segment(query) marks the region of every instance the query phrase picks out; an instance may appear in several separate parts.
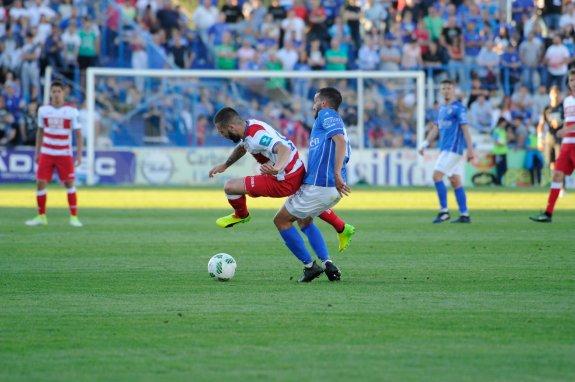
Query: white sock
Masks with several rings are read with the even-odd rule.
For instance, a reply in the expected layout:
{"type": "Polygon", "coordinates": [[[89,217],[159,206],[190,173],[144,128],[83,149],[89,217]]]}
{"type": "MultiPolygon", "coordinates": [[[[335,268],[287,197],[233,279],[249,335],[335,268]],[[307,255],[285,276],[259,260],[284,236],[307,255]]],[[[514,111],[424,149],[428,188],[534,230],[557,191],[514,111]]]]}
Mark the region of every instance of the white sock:
{"type": "Polygon", "coordinates": [[[308,269],[312,267],[313,266],[313,262],[306,264],[304,264],[305,268],[309,268],[308,269]]]}
{"type": "Polygon", "coordinates": [[[450,211],[446,208],[442,209],[441,208],[439,212],[442,213],[447,213],[450,211]]]}
{"type": "Polygon", "coordinates": [[[226,194],[227,199],[230,200],[234,200],[238,199],[242,197],[242,195],[232,195],[226,194]]]}

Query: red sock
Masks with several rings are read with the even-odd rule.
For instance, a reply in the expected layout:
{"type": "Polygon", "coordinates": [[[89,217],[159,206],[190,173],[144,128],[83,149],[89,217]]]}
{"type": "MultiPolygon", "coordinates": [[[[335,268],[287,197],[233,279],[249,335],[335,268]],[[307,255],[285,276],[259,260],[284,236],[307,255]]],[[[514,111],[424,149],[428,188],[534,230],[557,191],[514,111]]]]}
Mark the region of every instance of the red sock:
{"type": "Polygon", "coordinates": [[[73,216],[77,216],[77,195],[76,190],[74,187],[67,190],[67,196],[70,213],[73,216]]]}
{"type": "Polygon", "coordinates": [[[248,216],[249,214],[246,202],[246,198],[245,195],[243,195],[239,197],[234,199],[230,199],[230,196],[232,197],[236,197],[236,195],[232,195],[228,195],[228,200],[229,204],[233,207],[235,211],[235,215],[240,218],[244,218],[248,216]]]}
{"type": "Polygon", "coordinates": [[[38,213],[43,216],[46,212],[46,208],[47,194],[46,190],[39,190],[41,191],[37,191],[37,199],[38,213]]]}
{"type": "Polygon", "coordinates": [[[342,219],[337,216],[333,210],[329,209],[319,215],[319,219],[320,218],[329,224],[332,225],[337,232],[340,233],[344,230],[345,224],[345,223],[342,219]]]}
{"type": "Polygon", "coordinates": [[[551,187],[548,198],[548,202],[546,210],[547,215],[552,215],[555,207],[556,202],[559,196],[561,189],[561,183],[555,182],[551,183],[551,187]]]}

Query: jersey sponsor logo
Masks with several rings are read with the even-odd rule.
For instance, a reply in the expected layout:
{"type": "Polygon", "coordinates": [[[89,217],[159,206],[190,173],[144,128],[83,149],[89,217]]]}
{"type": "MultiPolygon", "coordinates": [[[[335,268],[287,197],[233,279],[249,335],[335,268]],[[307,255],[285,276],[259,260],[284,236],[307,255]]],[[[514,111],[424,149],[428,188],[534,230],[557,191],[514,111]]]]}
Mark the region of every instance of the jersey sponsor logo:
{"type": "Polygon", "coordinates": [[[318,145],[320,141],[318,137],[311,139],[309,143],[309,147],[312,148],[318,145]]]}
{"type": "Polygon", "coordinates": [[[269,136],[265,135],[260,139],[259,144],[262,146],[269,146],[270,142],[271,144],[272,138],[269,136]]]}

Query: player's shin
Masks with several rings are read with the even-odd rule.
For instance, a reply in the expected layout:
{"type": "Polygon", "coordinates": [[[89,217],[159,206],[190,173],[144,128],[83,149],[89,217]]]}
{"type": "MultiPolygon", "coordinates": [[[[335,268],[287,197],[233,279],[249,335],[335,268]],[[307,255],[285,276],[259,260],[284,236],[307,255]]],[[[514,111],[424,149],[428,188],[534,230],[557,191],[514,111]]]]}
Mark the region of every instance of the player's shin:
{"type": "Polygon", "coordinates": [[[552,182],[550,192],[549,191],[548,201],[545,213],[550,216],[553,214],[556,202],[559,196],[562,187],[562,183],[560,182],[552,182]]]}
{"type": "Polygon", "coordinates": [[[303,233],[307,236],[308,240],[314,251],[320,260],[324,263],[329,260],[330,260],[328,251],[327,246],[323,237],[320,230],[312,222],[311,224],[301,229],[303,233]]]}
{"type": "Polygon", "coordinates": [[[460,187],[454,190],[456,199],[458,204],[460,215],[464,216],[468,215],[468,211],[465,191],[463,187],[460,187]]]}
{"type": "Polygon", "coordinates": [[[46,214],[47,193],[47,192],[46,188],[42,190],[38,190],[36,194],[36,195],[38,210],[39,215],[43,215],[46,214]]]}
{"type": "Polygon", "coordinates": [[[291,227],[285,230],[280,230],[279,232],[283,239],[286,245],[290,250],[306,267],[310,267],[313,263],[312,258],[306,247],[304,242],[302,238],[297,231],[295,227],[291,226],[291,227]]]}
{"type": "Polygon", "coordinates": [[[72,187],[67,189],[67,198],[69,207],[70,215],[73,216],[77,216],[77,195],[75,187],[72,187]]]}
{"type": "Polygon", "coordinates": [[[226,194],[229,204],[231,205],[235,212],[236,217],[241,218],[246,218],[249,214],[246,201],[246,195],[232,195],[226,194]]]}
{"type": "Polygon", "coordinates": [[[448,210],[447,203],[447,189],[443,180],[441,180],[434,183],[435,184],[436,192],[438,196],[438,199],[440,207],[440,211],[446,211],[448,210]]]}
{"type": "Polygon", "coordinates": [[[333,210],[329,209],[320,214],[318,217],[327,223],[334,227],[335,231],[339,233],[343,232],[343,231],[345,227],[345,223],[342,219],[337,216],[333,210]]]}

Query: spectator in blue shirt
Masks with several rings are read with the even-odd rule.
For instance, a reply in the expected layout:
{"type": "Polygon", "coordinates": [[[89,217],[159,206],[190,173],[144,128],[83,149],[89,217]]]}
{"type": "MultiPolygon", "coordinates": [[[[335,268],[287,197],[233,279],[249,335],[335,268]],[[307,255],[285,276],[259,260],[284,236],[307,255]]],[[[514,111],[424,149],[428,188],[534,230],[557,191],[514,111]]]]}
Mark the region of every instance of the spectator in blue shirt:
{"type": "Polygon", "coordinates": [[[512,92],[516,83],[518,83],[521,77],[521,61],[517,49],[516,44],[512,41],[510,41],[501,57],[501,81],[505,95],[510,95],[512,92]]]}

